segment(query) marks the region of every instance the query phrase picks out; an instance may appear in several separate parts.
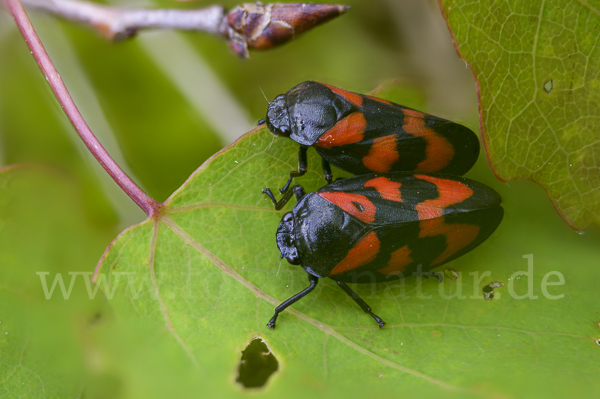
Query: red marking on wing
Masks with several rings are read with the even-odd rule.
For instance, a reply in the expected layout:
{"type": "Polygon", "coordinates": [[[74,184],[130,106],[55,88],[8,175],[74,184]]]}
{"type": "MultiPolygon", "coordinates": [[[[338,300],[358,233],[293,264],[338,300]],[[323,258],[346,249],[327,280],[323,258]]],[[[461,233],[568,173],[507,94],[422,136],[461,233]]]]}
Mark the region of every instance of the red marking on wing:
{"type": "Polygon", "coordinates": [[[402,184],[400,183],[392,182],[389,178],[383,177],[378,177],[368,181],[363,185],[366,187],[373,187],[380,194],[382,198],[393,201],[400,202],[404,202],[401,197],[401,192],[400,188],[402,184]]]}
{"type": "Polygon", "coordinates": [[[350,271],[356,269],[373,261],[379,251],[381,244],[375,232],[371,231],[359,240],[359,242],[347,253],[346,257],[333,268],[329,275],[333,275],[350,271]]]}
{"type": "Polygon", "coordinates": [[[387,264],[387,266],[378,270],[378,272],[387,275],[397,275],[403,273],[407,266],[414,262],[411,256],[411,250],[408,245],[402,247],[391,253],[391,257],[387,264]]]}
{"type": "Polygon", "coordinates": [[[362,141],[363,140],[367,122],[361,112],[354,112],[337,122],[333,127],[323,134],[315,144],[317,146],[324,148],[328,148],[350,144],[362,141]]]}
{"type": "Polygon", "coordinates": [[[367,95],[364,96],[372,100],[373,100],[389,105],[395,106],[396,104],[393,103],[387,100],[376,97],[371,96],[367,95]]]}
{"type": "Polygon", "coordinates": [[[441,263],[454,254],[474,241],[478,236],[480,229],[478,225],[464,224],[446,224],[443,217],[440,218],[420,221],[420,229],[419,238],[427,237],[431,237],[439,235],[444,235],[446,239],[446,249],[435,259],[431,263],[432,266],[441,263]]]}
{"type": "Polygon", "coordinates": [[[363,106],[363,98],[361,95],[343,90],[339,88],[324,84],[323,85],[327,87],[331,90],[336,94],[345,99],[357,107],[362,108],[363,106]]]}
{"type": "Polygon", "coordinates": [[[362,195],[343,192],[323,192],[318,193],[321,197],[339,207],[345,212],[368,224],[374,223],[376,209],[375,205],[366,197],[362,195]],[[359,209],[356,204],[360,205],[363,209],[359,209]]]}
{"type": "Polygon", "coordinates": [[[467,199],[473,195],[473,190],[463,183],[452,180],[443,179],[425,175],[415,175],[416,178],[427,181],[434,184],[438,191],[438,198],[426,200],[416,205],[414,209],[418,211],[419,220],[435,219],[443,216],[443,209],[451,205],[459,203],[467,199]]]}
{"type": "MultiPolygon", "coordinates": [[[[426,117],[426,114],[422,112],[415,110],[406,108],[402,110],[405,116],[405,120],[406,118],[407,117],[414,118],[422,120],[426,117]]],[[[406,119],[405,122],[406,124],[406,119]]]]}
{"type": "Polygon", "coordinates": [[[371,146],[368,154],[362,158],[362,161],[365,166],[372,171],[381,173],[388,172],[392,169],[393,165],[398,161],[399,157],[396,146],[397,135],[389,135],[373,139],[373,143],[371,146]]]}
{"type": "Polygon", "coordinates": [[[403,111],[405,115],[403,129],[410,134],[425,139],[427,143],[425,154],[425,159],[417,165],[416,171],[425,172],[434,172],[439,171],[446,167],[451,161],[454,156],[454,149],[452,144],[445,138],[429,128],[425,126],[425,119],[426,114],[415,110],[405,109],[403,111]]]}

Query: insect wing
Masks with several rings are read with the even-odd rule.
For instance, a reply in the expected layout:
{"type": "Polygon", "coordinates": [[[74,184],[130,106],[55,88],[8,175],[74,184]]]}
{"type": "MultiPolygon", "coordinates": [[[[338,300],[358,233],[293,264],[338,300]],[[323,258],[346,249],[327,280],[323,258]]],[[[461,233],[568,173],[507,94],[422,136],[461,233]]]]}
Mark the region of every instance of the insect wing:
{"type": "Polygon", "coordinates": [[[335,279],[350,282],[380,281],[403,276],[415,270],[419,264],[426,270],[439,266],[468,252],[485,240],[498,227],[503,215],[500,196],[492,189],[480,183],[460,177],[421,175],[391,173],[380,175],[365,175],[342,180],[322,188],[318,193],[323,198],[339,207],[345,212],[369,226],[366,234],[351,243],[346,256],[333,267],[329,276],[335,279]]]}
{"type": "Polygon", "coordinates": [[[441,172],[461,175],[470,169],[477,160],[480,148],[477,136],[469,129],[459,124],[377,98],[348,92],[338,89],[336,93],[358,108],[340,119],[313,144],[320,155],[338,167],[359,174],[378,172],[383,173],[392,171],[441,172]]]}
{"type": "Polygon", "coordinates": [[[469,179],[453,176],[416,174],[397,172],[384,174],[367,174],[339,180],[332,184],[324,186],[317,192],[320,196],[337,205],[343,210],[364,222],[376,226],[394,225],[433,218],[454,213],[462,213],[497,206],[501,203],[501,198],[495,191],[485,185],[469,179]]]}

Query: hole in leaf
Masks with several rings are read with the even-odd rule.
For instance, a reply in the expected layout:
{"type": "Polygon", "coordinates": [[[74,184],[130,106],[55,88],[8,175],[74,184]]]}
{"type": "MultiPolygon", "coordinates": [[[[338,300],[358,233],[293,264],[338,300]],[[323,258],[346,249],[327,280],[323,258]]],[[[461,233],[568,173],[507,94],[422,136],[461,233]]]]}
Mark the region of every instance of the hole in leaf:
{"type": "Polygon", "coordinates": [[[459,276],[459,273],[453,269],[449,268],[445,268],[444,272],[447,278],[453,281],[457,280],[459,276]]]}
{"type": "Polygon", "coordinates": [[[265,385],[270,376],[278,369],[278,361],[263,341],[259,338],[254,338],[242,353],[239,369],[237,381],[246,388],[259,388],[265,385]]]}
{"type": "Polygon", "coordinates": [[[544,91],[549,94],[553,89],[553,80],[549,80],[544,83],[544,91]]]}
{"type": "Polygon", "coordinates": [[[494,289],[497,288],[502,287],[505,285],[501,282],[495,281],[497,282],[493,282],[486,286],[482,287],[483,295],[485,300],[490,300],[494,299],[495,295],[494,289]]]}
{"type": "Polygon", "coordinates": [[[599,339],[595,341],[598,346],[600,346],[600,339],[599,339]]]}

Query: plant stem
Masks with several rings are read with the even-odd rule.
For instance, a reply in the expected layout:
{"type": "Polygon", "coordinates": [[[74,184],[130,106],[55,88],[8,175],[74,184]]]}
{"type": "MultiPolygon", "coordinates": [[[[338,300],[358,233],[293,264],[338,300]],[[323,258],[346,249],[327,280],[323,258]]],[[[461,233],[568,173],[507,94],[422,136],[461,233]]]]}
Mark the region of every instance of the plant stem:
{"type": "Polygon", "coordinates": [[[162,204],[155,201],[139,188],[109,155],[90,129],[75,104],[35,31],[20,1],[16,0],[5,0],[8,7],[14,18],[16,23],[40,68],[50,85],[64,111],[79,135],[92,154],[112,178],[143,211],[149,216],[154,216],[162,204]]]}

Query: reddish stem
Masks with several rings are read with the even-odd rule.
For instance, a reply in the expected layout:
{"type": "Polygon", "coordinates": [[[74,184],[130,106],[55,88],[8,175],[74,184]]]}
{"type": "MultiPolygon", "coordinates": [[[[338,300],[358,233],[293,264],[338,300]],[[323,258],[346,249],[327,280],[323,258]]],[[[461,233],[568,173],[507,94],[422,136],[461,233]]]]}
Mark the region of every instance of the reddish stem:
{"type": "Polygon", "coordinates": [[[112,178],[147,215],[152,216],[158,211],[160,204],[152,199],[133,182],[110,156],[92,132],[80,113],[35,31],[20,1],[16,0],[5,0],[18,26],[33,55],[56,96],[64,111],[85,144],[93,155],[112,178]]]}

